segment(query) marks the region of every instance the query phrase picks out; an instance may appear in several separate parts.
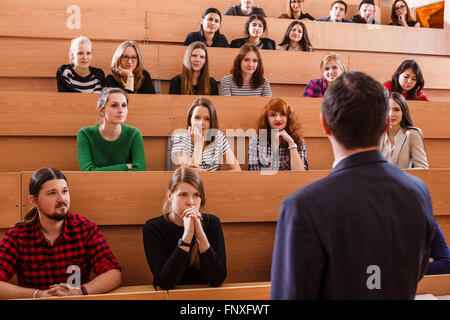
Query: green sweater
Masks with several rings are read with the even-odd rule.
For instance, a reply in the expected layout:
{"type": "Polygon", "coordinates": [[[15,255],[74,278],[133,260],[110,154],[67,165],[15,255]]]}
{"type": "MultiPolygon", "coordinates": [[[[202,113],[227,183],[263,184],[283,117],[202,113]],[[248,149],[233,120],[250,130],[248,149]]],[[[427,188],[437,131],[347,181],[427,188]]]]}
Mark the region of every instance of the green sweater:
{"type": "Polygon", "coordinates": [[[79,166],[81,171],[128,171],[127,162],[133,165],[131,171],[146,171],[146,164],[143,141],[142,135],[138,129],[124,124],[122,124],[122,131],[118,139],[114,141],[105,140],[101,135],[99,131],[99,125],[82,128],[77,135],[77,149],[79,166]]]}

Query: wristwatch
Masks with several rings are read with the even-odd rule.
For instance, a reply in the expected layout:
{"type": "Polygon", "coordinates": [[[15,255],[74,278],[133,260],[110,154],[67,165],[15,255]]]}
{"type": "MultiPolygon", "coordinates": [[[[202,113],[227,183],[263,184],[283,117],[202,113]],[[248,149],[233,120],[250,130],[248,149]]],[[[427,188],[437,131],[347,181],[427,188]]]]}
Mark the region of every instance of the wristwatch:
{"type": "Polygon", "coordinates": [[[178,246],[184,246],[189,248],[192,247],[192,244],[191,244],[184,242],[182,238],[181,237],[178,241],[178,246]]]}

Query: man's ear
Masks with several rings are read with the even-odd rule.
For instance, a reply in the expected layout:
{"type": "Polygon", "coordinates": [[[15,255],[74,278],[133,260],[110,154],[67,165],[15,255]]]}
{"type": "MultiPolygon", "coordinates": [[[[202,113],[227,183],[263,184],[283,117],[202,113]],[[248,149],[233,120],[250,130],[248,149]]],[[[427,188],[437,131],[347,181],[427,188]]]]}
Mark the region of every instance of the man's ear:
{"type": "Polygon", "coordinates": [[[29,194],[28,199],[32,207],[36,208],[38,207],[38,203],[37,198],[32,195],[30,195],[29,194]]]}
{"type": "Polygon", "coordinates": [[[331,135],[330,132],[328,125],[325,120],[321,112],[320,114],[320,118],[322,126],[326,135],[329,136],[331,135]]]}

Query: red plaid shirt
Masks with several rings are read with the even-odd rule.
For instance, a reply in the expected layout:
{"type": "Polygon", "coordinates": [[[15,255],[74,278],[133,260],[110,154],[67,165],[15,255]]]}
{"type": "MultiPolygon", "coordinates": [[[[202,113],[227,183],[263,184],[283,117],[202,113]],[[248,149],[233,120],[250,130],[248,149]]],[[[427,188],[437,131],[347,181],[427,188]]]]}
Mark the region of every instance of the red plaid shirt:
{"type": "Polygon", "coordinates": [[[69,213],[66,218],[63,230],[52,246],[43,236],[39,220],[32,224],[15,226],[8,231],[0,243],[0,281],[7,281],[17,272],[19,286],[47,290],[51,284],[66,283],[69,277],[73,275],[73,271],[68,273],[68,266],[75,265],[80,268],[81,284],[89,282],[91,270],[97,275],[113,269],[120,269],[119,265],[98,228],[94,223],[83,217],[75,214],[69,213]]]}

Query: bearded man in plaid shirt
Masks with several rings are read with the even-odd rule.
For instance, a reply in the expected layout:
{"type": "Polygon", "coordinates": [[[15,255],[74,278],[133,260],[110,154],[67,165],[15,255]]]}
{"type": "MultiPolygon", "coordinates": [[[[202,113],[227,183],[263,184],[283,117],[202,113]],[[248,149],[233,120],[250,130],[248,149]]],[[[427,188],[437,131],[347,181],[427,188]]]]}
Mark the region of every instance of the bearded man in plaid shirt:
{"type": "Polygon", "coordinates": [[[35,172],[30,181],[29,189],[30,193],[29,200],[33,208],[25,217],[24,221],[9,229],[0,243],[0,298],[30,298],[95,294],[107,292],[119,286],[121,281],[121,270],[119,265],[98,228],[94,223],[83,217],[69,212],[70,204],[70,197],[66,178],[60,170],[52,168],[42,168],[35,172]],[[18,286],[7,282],[17,272],[18,286]],[[97,276],[91,280],[90,276],[92,270],[97,276]]]}

